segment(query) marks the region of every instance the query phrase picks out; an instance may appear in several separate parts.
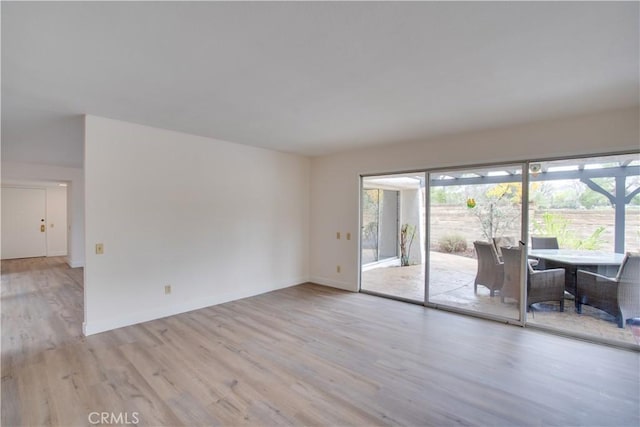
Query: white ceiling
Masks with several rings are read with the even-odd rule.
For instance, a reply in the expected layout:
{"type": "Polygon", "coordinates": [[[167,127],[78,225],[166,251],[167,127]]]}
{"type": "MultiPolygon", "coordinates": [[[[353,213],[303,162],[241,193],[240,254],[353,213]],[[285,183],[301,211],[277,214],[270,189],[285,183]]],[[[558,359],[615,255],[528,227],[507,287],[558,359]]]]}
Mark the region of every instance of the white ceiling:
{"type": "Polygon", "coordinates": [[[438,135],[633,106],[639,103],[639,3],[575,2],[445,2],[346,2],[228,2],[17,2],[2,2],[2,160],[82,166],[82,114],[87,113],[305,155],[319,155],[372,145],[425,139],[438,135]]]}

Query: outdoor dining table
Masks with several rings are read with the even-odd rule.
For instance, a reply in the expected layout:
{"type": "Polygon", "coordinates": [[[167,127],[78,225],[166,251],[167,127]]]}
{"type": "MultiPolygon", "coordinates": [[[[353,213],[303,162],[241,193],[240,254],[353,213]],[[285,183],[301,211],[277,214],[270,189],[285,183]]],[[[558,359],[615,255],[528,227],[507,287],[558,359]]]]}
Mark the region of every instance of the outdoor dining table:
{"type": "Polygon", "coordinates": [[[545,269],[558,268],[565,268],[565,290],[576,297],[576,282],[577,270],[585,270],[611,277],[615,276],[624,258],[624,254],[609,252],[586,250],[560,249],[537,249],[528,251],[528,257],[539,260],[539,265],[544,266],[545,269]]]}

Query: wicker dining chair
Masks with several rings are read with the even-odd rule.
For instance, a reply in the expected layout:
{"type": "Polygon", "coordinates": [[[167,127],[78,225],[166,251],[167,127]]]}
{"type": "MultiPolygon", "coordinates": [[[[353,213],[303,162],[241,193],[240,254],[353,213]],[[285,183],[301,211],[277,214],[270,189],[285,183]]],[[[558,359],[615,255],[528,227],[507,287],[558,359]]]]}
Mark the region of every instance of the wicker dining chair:
{"type": "Polygon", "coordinates": [[[578,269],[576,283],[577,290],[576,301],[576,308],[579,314],[584,304],[597,308],[615,316],[618,327],[623,328],[628,319],[640,317],[640,253],[634,253],[628,252],[624,257],[616,277],[612,278],[592,272],[578,269]]]}
{"type": "MultiPolygon", "coordinates": [[[[531,236],[531,249],[535,250],[538,249],[559,249],[558,241],[556,237],[531,236]]],[[[537,264],[537,270],[545,270],[546,268],[544,260],[539,260],[537,264]]]]}
{"type": "Polygon", "coordinates": [[[495,296],[495,291],[501,289],[503,282],[503,264],[499,259],[495,248],[492,242],[475,241],[474,244],[477,256],[477,274],[474,281],[474,293],[477,293],[477,286],[482,285],[489,288],[491,297],[495,296]]]}
{"type": "Polygon", "coordinates": [[[549,237],[535,236],[531,236],[531,249],[559,249],[559,245],[558,242],[557,237],[549,237]]]}
{"type": "Polygon", "coordinates": [[[494,246],[498,255],[499,259],[502,260],[502,256],[501,247],[512,247],[517,245],[516,238],[509,236],[501,236],[499,237],[494,237],[492,238],[494,246]]]}
{"type": "MultiPolygon", "coordinates": [[[[559,268],[544,270],[533,270],[531,264],[527,263],[528,268],[527,281],[527,310],[532,304],[540,302],[558,301],[560,306],[560,311],[564,312],[564,294],[565,272],[564,268],[559,268]]],[[[503,286],[500,292],[501,300],[504,304],[504,298],[512,298],[520,302],[520,276],[523,252],[521,248],[502,247],[504,263],[504,277],[503,286]]]]}

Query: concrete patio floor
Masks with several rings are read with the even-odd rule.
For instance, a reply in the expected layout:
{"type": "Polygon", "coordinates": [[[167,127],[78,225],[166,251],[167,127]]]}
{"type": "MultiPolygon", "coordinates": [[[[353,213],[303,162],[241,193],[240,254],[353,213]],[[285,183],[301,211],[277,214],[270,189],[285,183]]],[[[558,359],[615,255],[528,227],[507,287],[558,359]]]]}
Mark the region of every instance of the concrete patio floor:
{"type": "MultiPolygon", "coordinates": [[[[430,252],[431,260],[429,302],[517,319],[518,309],[516,301],[507,299],[503,304],[499,296],[490,297],[488,289],[478,285],[478,293],[474,295],[473,284],[477,268],[476,259],[438,252],[430,252]]],[[[614,317],[600,310],[587,306],[583,306],[583,314],[576,313],[572,295],[566,294],[564,313],[559,311],[559,304],[551,302],[534,304],[528,315],[527,321],[532,324],[542,325],[573,333],[584,334],[606,339],[631,343],[636,343],[629,327],[622,329],[617,327],[614,317]]],[[[415,265],[401,268],[398,260],[364,268],[362,275],[362,289],[379,293],[420,301],[424,301],[424,265],[415,265]]]]}

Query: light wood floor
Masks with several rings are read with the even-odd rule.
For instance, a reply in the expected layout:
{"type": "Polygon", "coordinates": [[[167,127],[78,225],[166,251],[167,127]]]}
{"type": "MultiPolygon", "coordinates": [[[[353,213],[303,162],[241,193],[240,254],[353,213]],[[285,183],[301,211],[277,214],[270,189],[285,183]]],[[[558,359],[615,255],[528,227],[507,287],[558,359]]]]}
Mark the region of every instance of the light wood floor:
{"type": "Polygon", "coordinates": [[[587,425],[636,426],[640,424],[640,354],[370,296],[339,291],[315,285],[303,285],[84,338],[79,335],[82,318],[82,269],[68,269],[60,258],[3,261],[2,265],[2,425],[87,425],[90,412],[135,414],[141,425],[439,425],[587,425]]]}

